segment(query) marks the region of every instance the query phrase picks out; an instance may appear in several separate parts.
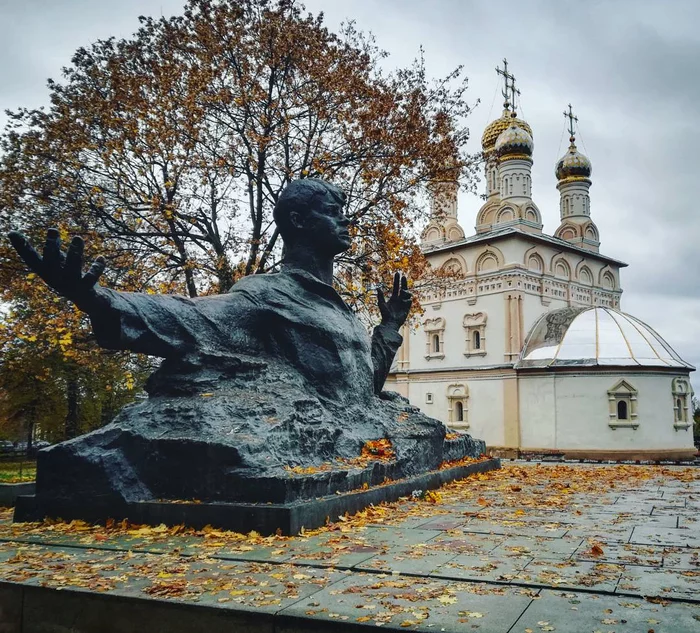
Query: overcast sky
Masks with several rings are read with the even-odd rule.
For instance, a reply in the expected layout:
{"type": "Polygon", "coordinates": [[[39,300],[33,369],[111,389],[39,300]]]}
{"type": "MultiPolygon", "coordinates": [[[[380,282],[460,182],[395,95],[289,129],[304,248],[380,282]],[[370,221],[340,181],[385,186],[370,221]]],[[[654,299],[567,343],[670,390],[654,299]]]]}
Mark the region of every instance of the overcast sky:
{"type": "MultiPolygon", "coordinates": [[[[570,101],[579,118],[580,148],[592,160],[591,216],[600,229],[602,253],[630,263],[622,272],[622,309],[650,324],[687,360],[700,368],[700,258],[695,254],[700,236],[700,213],[696,205],[700,140],[697,108],[700,101],[700,3],[695,0],[498,0],[352,0],[306,0],[306,7],[313,12],[324,11],[330,28],[351,17],[361,30],[374,32],[379,45],[390,53],[389,65],[407,65],[424,46],[429,72],[440,76],[462,63],[470,80],[470,101],[482,101],[469,120],[474,151],[478,151],[481,134],[487,122],[500,115],[501,101],[495,67],[506,56],[522,93],[522,116],[532,125],[534,137],[533,197],[542,213],[546,233],[552,234],[560,223],[554,164],[567,147],[562,112],[570,101]]],[[[108,36],[127,37],[138,27],[138,14],[171,15],[180,12],[181,0],[122,0],[113,3],[90,0],[0,0],[0,109],[44,105],[47,99],[46,78],[57,79],[76,48],[108,36]]],[[[460,199],[460,223],[471,234],[481,201],[473,195],[460,199]]],[[[694,374],[694,382],[700,389],[700,379],[694,374]]]]}

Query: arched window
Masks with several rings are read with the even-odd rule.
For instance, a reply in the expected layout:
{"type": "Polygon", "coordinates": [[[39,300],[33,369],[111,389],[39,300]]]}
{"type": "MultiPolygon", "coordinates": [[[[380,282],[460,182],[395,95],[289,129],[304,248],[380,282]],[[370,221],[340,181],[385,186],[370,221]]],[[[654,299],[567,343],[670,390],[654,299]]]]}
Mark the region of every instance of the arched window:
{"type": "Polygon", "coordinates": [[[635,429],[639,426],[638,405],[638,392],[634,386],[624,380],[621,380],[608,390],[609,410],[609,424],[611,428],[628,428],[635,429]]]}
{"type": "Polygon", "coordinates": [[[687,378],[681,377],[675,377],[672,382],[672,391],[674,407],[674,424],[677,429],[685,429],[692,425],[692,409],[691,405],[692,397],[692,389],[687,378]]]}
{"type": "Polygon", "coordinates": [[[427,360],[434,359],[440,359],[444,358],[444,341],[445,319],[441,317],[437,317],[433,319],[427,319],[423,322],[424,330],[426,335],[425,342],[425,357],[427,360]]]}
{"type": "Polygon", "coordinates": [[[465,314],[463,318],[463,326],[465,329],[465,339],[466,347],[464,354],[468,356],[471,355],[486,356],[486,340],[485,331],[487,319],[487,314],[484,312],[475,313],[465,314]]]}
{"type": "Polygon", "coordinates": [[[469,391],[467,386],[463,383],[457,383],[448,386],[447,390],[448,408],[448,424],[457,428],[468,428],[468,405],[469,391]]]}
{"type": "Polygon", "coordinates": [[[628,420],[628,415],[627,402],[624,400],[619,400],[617,403],[617,420],[628,420]]]}
{"type": "Polygon", "coordinates": [[[683,400],[681,398],[677,398],[676,403],[676,417],[678,422],[684,422],[684,415],[685,413],[683,400]]]}

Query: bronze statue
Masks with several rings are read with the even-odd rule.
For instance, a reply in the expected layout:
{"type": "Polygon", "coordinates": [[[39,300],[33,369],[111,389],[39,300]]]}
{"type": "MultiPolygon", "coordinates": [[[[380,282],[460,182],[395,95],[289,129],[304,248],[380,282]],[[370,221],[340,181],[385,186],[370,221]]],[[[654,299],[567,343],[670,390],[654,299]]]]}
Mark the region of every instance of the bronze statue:
{"type": "Polygon", "coordinates": [[[402,336],[398,333],[412,305],[406,278],[396,273],[390,298],[377,291],[382,320],[371,337],[332,286],[333,258],[350,247],[349,219],[342,213],[346,195],[331,183],[307,178],[290,183],[278,199],[273,214],[286,248],[281,273],[243,277],[227,294],[190,299],[180,296],[117,292],[97,284],[106,262],[99,257],[83,275],[83,240],[74,237],[64,257],[56,230],[50,230],[41,257],[20,233],[13,232],[9,239],[28,267],[89,315],[98,343],[105,348],[130,350],[165,358],[161,366],[147,382],[148,400],[126,407],[113,422],[99,430],[43,451],[39,457],[36,502],[45,513],[61,512],[61,502],[75,505],[76,498],[89,500],[98,515],[114,516],[124,504],[157,499],[239,502],[262,501],[285,502],[329,494],[437,468],[442,461],[482,453],[484,445],[466,435],[446,440],[445,425],[424,415],[400,396],[381,391],[402,336]],[[389,438],[397,460],[368,470],[352,465],[367,441],[389,438]],[[320,473],[303,481],[288,475],[294,466],[318,467],[320,473]]]}
{"type": "Polygon", "coordinates": [[[105,260],[100,256],[83,276],[83,239],[74,236],[66,255],[61,252],[58,230],[49,229],[42,258],[19,232],[10,233],[11,242],[26,264],[50,286],[89,315],[100,347],[127,350],[195,364],[206,364],[209,357],[220,361],[232,354],[271,354],[294,364],[308,381],[307,388],[337,402],[364,400],[381,391],[395,353],[402,340],[398,333],[412,305],[406,278],[396,274],[388,303],[380,289],[377,294],[383,323],[375,329],[370,356],[364,329],[332,288],[334,256],[350,248],[349,220],[343,212],[345,194],[332,184],[311,178],[292,182],[282,193],[273,213],[286,247],[282,273],[245,277],[225,295],[192,299],[176,296],[117,292],[101,287],[97,283],[105,268],[105,260]]]}

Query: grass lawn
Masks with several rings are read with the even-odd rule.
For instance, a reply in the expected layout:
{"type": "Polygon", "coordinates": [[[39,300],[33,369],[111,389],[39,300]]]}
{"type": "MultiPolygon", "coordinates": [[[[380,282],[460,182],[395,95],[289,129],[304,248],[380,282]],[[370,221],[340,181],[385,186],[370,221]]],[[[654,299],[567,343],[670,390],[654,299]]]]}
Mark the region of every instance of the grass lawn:
{"type": "Polygon", "coordinates": [[[18,462],[20,461],[13,461],[9,462],[0,462],[0,484],[7,483],[17,483],[29,481],[34,481],[36,476],[36,462],[32,461],[18,462]],[[21,478],[20,475],[20,466],[21,468],[21,478]]]}

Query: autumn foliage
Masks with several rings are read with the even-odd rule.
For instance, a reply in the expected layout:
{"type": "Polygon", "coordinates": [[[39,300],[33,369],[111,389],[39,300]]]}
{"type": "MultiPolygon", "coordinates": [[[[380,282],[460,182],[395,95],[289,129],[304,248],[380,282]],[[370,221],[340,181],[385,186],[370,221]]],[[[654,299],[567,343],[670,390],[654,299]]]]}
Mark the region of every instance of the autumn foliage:
{"type": "MultiPolygon", "coordinates": [[[[386,72],[385,53],[349,22],[334,34],[325,27],[322,15],[307,14],[301,4],[292,0],[189,0],[182,15],[168,19],[141,18],[141,28],[131,38],[103,40],[77,51],[60,81],[48,80],[51,106],[45,110],[16,109],[0,142],[0,230],[21,229],[39,243],[47,226],[58,226],[64,238],[76,233],[86,237],[89,255],[104,254],[109,264],[104,283],[120,289],[151,292],[179,292],[192,296],[226,291],[240,276],[277,270],[284,253],[270,213],[281,190],[294,178],[319,177],[330,179],[348,193],[347,211],[353,219],[354,247],[338,261],[336,283],[349,305],[360,311],[374,308],[373,288],[398,269],[415,279],[427,271],[417,243],[417,227],[425,215],[428,184],[457,178],[470,187],[474,166],[465,149],[466,81],[459,68],[438,81],[428,79],[421,54],[412,66],[386,72]]],[[[101,373],[104,359],[90,342],[87,320],[69,305],[53,296],[38,280],[28,279],[5,241],[0,248],[1,299],[11,306],[2,330],[2,351],[16,359],[27,376],[41,376],[24,362],[38,356],[101,373]],[[84,351],[71,352],[77,341],[85,341],[84,351]]],[[[102,386],[116,382],[104,377],[102,386]]]]}

